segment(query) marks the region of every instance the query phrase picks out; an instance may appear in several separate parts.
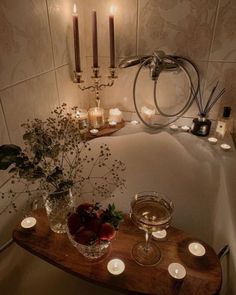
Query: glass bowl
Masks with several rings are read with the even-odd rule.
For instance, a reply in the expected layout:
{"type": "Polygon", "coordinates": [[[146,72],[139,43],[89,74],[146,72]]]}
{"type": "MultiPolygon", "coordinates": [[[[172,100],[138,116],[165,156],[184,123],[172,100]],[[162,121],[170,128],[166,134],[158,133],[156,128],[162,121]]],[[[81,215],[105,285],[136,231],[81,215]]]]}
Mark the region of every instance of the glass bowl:
{"type": "Polygon", "coordinates": [[[108,251],[110,245],[110,241],[100,241],[100,243],[91,245],[84,245],[79,243],[74,240],[73,235],[70,234],[68,227],[67,228],[67,234],[69,239],[72,244],[79,252],[81,254],[85,257],[90,260],[95,260],[100,258],[105,255],[108,251]]]}

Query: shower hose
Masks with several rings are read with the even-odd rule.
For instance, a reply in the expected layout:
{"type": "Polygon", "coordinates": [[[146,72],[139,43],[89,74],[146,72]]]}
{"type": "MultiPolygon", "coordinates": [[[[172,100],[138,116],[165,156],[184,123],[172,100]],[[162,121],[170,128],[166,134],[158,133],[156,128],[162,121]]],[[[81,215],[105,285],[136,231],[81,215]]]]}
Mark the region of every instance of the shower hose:
{"type": "Polygon", "coordinates": [[[162,59],[163,62],[171,62],[178,66],[185,74],[188,82],[189,88],[189,93],[187,101],[183,107],[178,111],[172,114],[169,114],[163,111],[159,106],[156,91],[157,93],[157,79],[154,80],[153,94],[154,104],[159,114],[165,117],[172,118],[168,123],[162,124],[158,123],[150,124],[143,119],[138,109],[136,98],[136,89],[138,78],[142,69],[153,60],[153,56],[148,57],[141,63],[135,76],[133,87],[133,100],[136,112],[139,118],[143,124],[150,128],[155,129],[160,129],[169,125],[173,123],[183,116],[191,106],[195,100],[197,95],[200,90],[200,78],[199,71],[196,65],[192,61],[187,58],[179,56],[171,55],[165,55],[162,59]],[[187,68],[188,64],[193,69],[196,74],[197,81],[196,82],[196,86],[194,86],[191,75],[187,68]],[[186,66],[183,64],[187,64],[186,66]]]}

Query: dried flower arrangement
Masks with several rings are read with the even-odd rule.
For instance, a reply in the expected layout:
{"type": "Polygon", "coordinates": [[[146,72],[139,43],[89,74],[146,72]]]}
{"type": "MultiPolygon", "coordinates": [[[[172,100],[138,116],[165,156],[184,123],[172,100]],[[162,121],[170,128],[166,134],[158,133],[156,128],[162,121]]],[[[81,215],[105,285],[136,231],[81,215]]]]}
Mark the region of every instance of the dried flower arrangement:
{"type": "Polygon", "coordinates": [[[17,209],[16,201],[21,195],[26,193],[28,199],[33,198],[34,193],[38,194],[45,190],[55,192],[60,192],[68,189],[72,187],[76,188],[77,192],[82,192],[82,188],[86,185],[90,187],[90,195],[94,197],[97,193],[101,197],[108,197],[112,196],[111,192],[115,188],[119,188],[123,191],[125,184],[125,180],[120,175],[125,169],[124,163],[118,160],[110,161],[111,152],[109,147],[105,144],[101,144],[99,152],[96,156],[91,156],[91,145],[86,139],[86,135],[80,132],[77,118],[75,115],[77,111],[77,107],[72,108],[70,112],[66,112],[67,106],[64,104],[51,112],[51,116],[44,121],[39,119],[29,120],[21,126],[26,130],[23,137],[25,148],[10,144],[0,146],[0,170],[5,170],[9,172],[10,176],[7,182],[0,186],[1,191],[0,194],[2,199],[9,198],[9,203],[4,207],[0,209],[0,214],[8,211],[10,213],[17,209]],[[103,168],[99,176],[93,176],[93,172],[99,168],[103,168]],[[4,188],[7,183],[16,188],[16,191],[12,188],[4,192],[4,188]],[[18,191],[16,187],[23,184],[24,189],[18,191]],[[87,174],[83,171],[90,164],[87,174]]]}

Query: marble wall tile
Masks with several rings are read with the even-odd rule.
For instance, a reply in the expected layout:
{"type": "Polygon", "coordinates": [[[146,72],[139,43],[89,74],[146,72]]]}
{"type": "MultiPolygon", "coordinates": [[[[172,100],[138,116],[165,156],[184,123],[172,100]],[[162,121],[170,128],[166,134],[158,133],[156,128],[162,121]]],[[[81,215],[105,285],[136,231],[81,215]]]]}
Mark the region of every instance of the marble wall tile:
{"type": "Polygon", "coordinates": [[[55,75],[54,70],[52,72],[45,74],[21,83],[15,86],[0,92],[0,96],[2,100],[3,107],[6,118],[6,122],[8,127],[10,139],[12,143],[18,144],[22,144],[22,135],[24,131],[20,126],[23,123],[28,119],[32,119],[36,117],[44,119],[50,114],[50,111],[54,109],[58,104],[58,97],[57,93],[55,75]]]}
{"type": "Polygon", "coordinates": [[[50,70],[53,65],[52,53],[47,14],[47,9],[45,0],[25,0],[21,1],[7,0],[2,0],[0,3],[0,55],[0,89],[28,78],[34,75],[50,70]]]}
{"type": "Polygon", "coordinates": [[[236,0],[221,0],[220,2],[218,18],[217,19],[215,34],[210,59],[213,60],[236,61],[236,20],[235,22],[236,16],[236,0]]]}
{"type": "Polygon", "coordinates": [[[116,47],[116,56],[125,56],[136,55],[136,28],[137,6],[137,0],[116,0],[112,1],[106,0],[101,1],[93,0],[83,0],[84,12],[85,29],[86,43],[86,56],[92,56],[92,23],[91,14],[93,10],[97,10],[98,34],[98,46],[99,56],[109,56],[109,29],[108,21],[110,10],[111,5],[114,5],[116,7],[115,16],[115,25],[116,47]]]}
{"type": "Polygon", "coordinates": [[[79,22],[80,44],[81,58],[82,68],[84,59],[82,57],[85,56],[84,27],[84,16],[82,4],[82,1],[66,0],[47,0],[48,4],[48,8],[52,38],[53,49],[55,61],[55,67],[65,64],[69,63],[74,66],[74,50],[72,20],[73,4],[76,4],[79,17],[79,22]]]}
{"type": "Polygon", "coordinates": [[[9,143],[9,138],[6,125],[4,116],[2,106],[0,103],[0,145],[4,144],[9,143]]]}
{"type": "Polygon", "coordinates": [[[176,0],[139,0],[139,14],[138,45],[138,54],[150,54],[157,49],[161,49],[171,54],[175,53],[181,55],[189,57],[196,61],[197,60],[207,60],[208,58],[212,36],[217,5],[217,0],[207,1],[209,0],[184,0],[180,1],[176,0]]]}
{"type": "Polygon", "coordinates": [[[77,85],[78,84],[73,83],[72,76],[72,72],[71,68],[67,65],[62,67],[61,67],[56,70],[59,95],[60,103],[61,103],[65,102],[69,107],[78,106],[82,108],[88,109],[89,107],[89,101],[87,95],[88,95],[87,91],[81,91],[77,85]]]}
{"type": "MultiPolygon", "coordinates": [[[[205,91],[205,95],[208,96],[212,88],[216,83],[219,79],[218,93],[224,86],[227,90],[221,100],[216,104],[210,113],[210,117],[215,119],[219,116],[222,116],[223,112],[223,106],[232,106],[232,115],[235,119],[236,115],[236,85],[234,79],[232,78],[236,76],[236,63],[209,62],[209,66],[207,75],[205,91]]],[[[234,119],[234,128],[236,131],[236,122],[234,119]]]]}
{"type": "MultiPolygon", "coordinates": [[[[179,111],[186,104],[189,93],[189,84],[184,72],[174,73],[169,73],[163,72],[160,76],[157,83],[157,98],[158,104],[163,112],[171,114],[179,111]]],[[[104,108],[108,109],[113,107],[117,107],[126,112],[135,112],[135,109],[133,99],[133,86],[136,73],[137,73],[138,67],[129,67],[131,68],[119,69],[117,71],[118,78],[112,87],[108,87],[101,91],[101,103],[104,108]]],[[[148,69],[142,69],[138,78],[136,88],[136,100],[138,109],[141,110],[142,105],[151,108],[155,108],[153,93],[154,82],[151,80],[148,69]]],[[[198,62],[197,65],[199,69],[201,78],[202,89],[203,91],[207,67],[207,62],[198,62]]],[[[101,58],[101,72],[103,76],[102,79],[106,81],[106,75],[108,72],[107,68],[108,58],[101,58]]],[[[198,110],[195,102],[185,114],[185,116],[196,117],[198,110]]],[[[90,94],[90,104],[94,106],[95,101],[92,94],[90,94]]],[[[89,56],[88,61],[88,69],[92,60],[89,56]]],[[[195,81],[193,71],[189,71],[193,74],[193,81],[195,81]]],[[[88,84],[92,82],[89,78],[88,84]]]]}

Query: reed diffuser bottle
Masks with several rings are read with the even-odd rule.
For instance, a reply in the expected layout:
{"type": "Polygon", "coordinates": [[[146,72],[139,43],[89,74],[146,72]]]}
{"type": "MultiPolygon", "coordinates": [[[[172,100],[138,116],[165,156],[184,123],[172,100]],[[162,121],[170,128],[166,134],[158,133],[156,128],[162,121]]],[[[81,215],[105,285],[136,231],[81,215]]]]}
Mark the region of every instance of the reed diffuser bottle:
{"type": "Polygon", "coordinates": [[[215,97],[215,92],[217,88],[219,82],[219,80],[213,88],[207,101],[204,108],[203,103],[203,101],[200,90],[196,93],[195,98],[199,111],[199,115],[198,117],[193,119],[193,121],[191,129],[191,133],[198,136],[208,136],[211,126],[211,121],[207,118],[210,111],[216,103],[222,96],[225,92],[225,91],[224,87],[215,97]]]}

